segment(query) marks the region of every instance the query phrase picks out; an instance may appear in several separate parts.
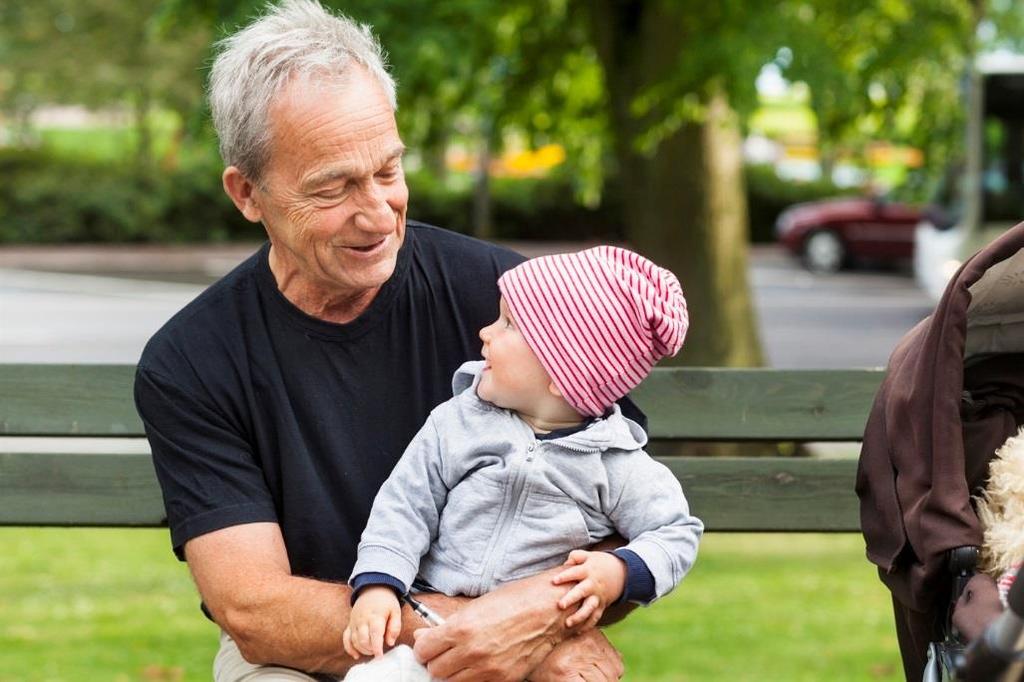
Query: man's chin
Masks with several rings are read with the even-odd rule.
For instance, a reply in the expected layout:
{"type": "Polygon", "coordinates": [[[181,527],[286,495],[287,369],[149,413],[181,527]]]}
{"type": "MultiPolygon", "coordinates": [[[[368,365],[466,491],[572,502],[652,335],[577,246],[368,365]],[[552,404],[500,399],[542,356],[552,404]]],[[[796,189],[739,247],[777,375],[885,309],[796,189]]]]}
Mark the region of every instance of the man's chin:
{"type": "Polygon", "coordinates": [[[363,262],[354,263],[346,259],[342,259],[340,263],[339,279],[351,282],[354,287],[362,289],[372,289],[381,287],[393,276],[397,260],[394,256],[389,256],[375,263],[370,264],[363,262]]]}

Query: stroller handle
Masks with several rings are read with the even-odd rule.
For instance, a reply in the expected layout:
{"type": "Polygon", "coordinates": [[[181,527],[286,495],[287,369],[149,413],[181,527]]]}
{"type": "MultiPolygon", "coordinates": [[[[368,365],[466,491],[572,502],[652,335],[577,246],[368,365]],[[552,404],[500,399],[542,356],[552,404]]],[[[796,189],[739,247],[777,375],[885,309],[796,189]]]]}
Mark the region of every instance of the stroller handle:
{"type": "Polygon", "coordinates": [[[1024,576],[1019,568],[1008,595],[1008,608],[994,621],[985,630],[968,648],[965,654],[965,663],[959,678],[968,682],[985,682],[995,680],[1006,671],[1009,665],[1020,658],[1015,646],[1024,630],[1024,576]]]}

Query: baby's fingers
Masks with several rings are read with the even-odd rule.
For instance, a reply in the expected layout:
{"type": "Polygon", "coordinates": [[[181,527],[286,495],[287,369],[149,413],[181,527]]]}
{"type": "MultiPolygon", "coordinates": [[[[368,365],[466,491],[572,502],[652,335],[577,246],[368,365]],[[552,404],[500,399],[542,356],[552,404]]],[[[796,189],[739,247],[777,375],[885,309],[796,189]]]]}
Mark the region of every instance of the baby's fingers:
{"type": "Polygon", "coordinates": [[[590,553],[584,550],[572,550],[569,554],[563,565],[576,565],[584,563],[587,559],[590,553]]]}
{"type": "Polygon", "coordinates": [[[379,658],[383,656],[383,649],[385,629],[385,622],[381,619],[376,619],[371,623],[370,630],[370,644],[372,648],[372,652],[375,657],[379,658]]]}
{"type": "Polygon", "coordinates": [[[361,653],[369,655],[373,655],[372,643],[370,637],[370,627],[366,622],[358,626],[353,638],[354,644],[361,653]]]}
{"type": "Polygon", "coordinates": [[[386,642],[388,647],[394,646],[401,634],[402,624],[400,612],[396,610],[389,617],[386,632],[386,642]]]}
{"type": "Polygon", "coordinates": [[[582,600],[588,596],[592,595],[594,591],[592,581],[588,578],[578,583],[567,592],[558,602],[559,608],[564,610],[573,604],[582,600]]]}
{"type": "Polygon", "coordinates": [[[360,652],[353,646],[351,629],[347,626],[343,633],[343,645],[344,649],[349,656],[356,660],[360,659],[360,652]]]}
{"type": "Polygon", "coordinates": [[[580,608],[565,621],[566,627],[571,628],[586,621],[595,615],[599,617],[598,608],[600,604],[600,599],[595,595],[590,595],[584,601],[580,608]]]}
{"type": "Polygon", "coordinates": [[[581,566],[573,566],[562,571],[552,578],[552,584],[563,584],[569,582],[578,582],[585,579],[588,575],[587,569],[581,566]]]}

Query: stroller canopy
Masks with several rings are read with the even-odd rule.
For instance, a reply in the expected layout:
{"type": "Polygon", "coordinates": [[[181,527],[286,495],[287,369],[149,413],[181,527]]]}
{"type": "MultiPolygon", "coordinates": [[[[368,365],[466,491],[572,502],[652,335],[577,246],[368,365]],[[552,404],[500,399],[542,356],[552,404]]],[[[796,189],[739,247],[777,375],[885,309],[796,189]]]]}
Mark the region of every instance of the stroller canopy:
{"type": "Polygon", "coordinates": [[[986,480],[988,460],[1024,419],[1024,222],[1009,231],[967,261],[952,280],[933,314],[917,325],[900,341],[890,358],[887,376],[878,392],[867,423],[856,483],[868,558],[878,566],[881,579],[892,592],[895,603],[920,614],[935,614],[949,594],[950,577],[945,569],[946,551],[963,545],[981,546],[983,532],[970,500],[986,480]]]}

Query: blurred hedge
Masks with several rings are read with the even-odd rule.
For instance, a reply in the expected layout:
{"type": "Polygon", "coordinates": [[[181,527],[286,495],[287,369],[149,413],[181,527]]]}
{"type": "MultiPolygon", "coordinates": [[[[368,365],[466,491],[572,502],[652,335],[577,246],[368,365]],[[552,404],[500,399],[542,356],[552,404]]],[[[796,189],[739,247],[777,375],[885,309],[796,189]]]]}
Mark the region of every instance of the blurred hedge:
{"type": "Polygon", "coordinates": [[[775,240],[774,226],[777,216],[787,207],[793,204],[854,192],[855,190],[841,190],[828,180],[820,180],[812,182],[795,182],[779,179],[771,165],[756,165],[745,168],[751,241],[756,242],[771,242],[775,240]]]}
{"type": "Polygon", "coordinates": [[[44,152],[6,151],[0,157],[0,241],[50,243],[65,242],[168,242],[223,241],[258,237],[259,228],[244,220],[220,189],[220,168],[212,163],[191,165],[187,170],[141,173],[129,164],[118,164],[76,157],[63,157],[44,152]]]}
{"type": "MultiPolygon", "coordinates": [[[[263,229],[244,220],[221,190],[219,162],[214,156],[192,161],[177,169],[141,173],[129,163],[118,164],[40,151],[0,150],[0,243],[160,242],[164,243],[245,240],[260,238],[263,229]]],[[[601,208],[589,209],[573,202],[570,179],[557,174],[543,179],[495,179],[491,186],[496,237],[506,239],[622,239],[619,204],[613,184],[607,188],[601,208]]],[[[774,220],[780,211],[791,204],[838,193],[829,183],[797,184],[779,180],[770,167],[750,167],[746,174],[753,241],[772,241],[774,220]]],[[[466,233],[471,233],[472,199],[470,187],[454,190],[424,173],[409,173],[411,217],[466,233]]]]}

